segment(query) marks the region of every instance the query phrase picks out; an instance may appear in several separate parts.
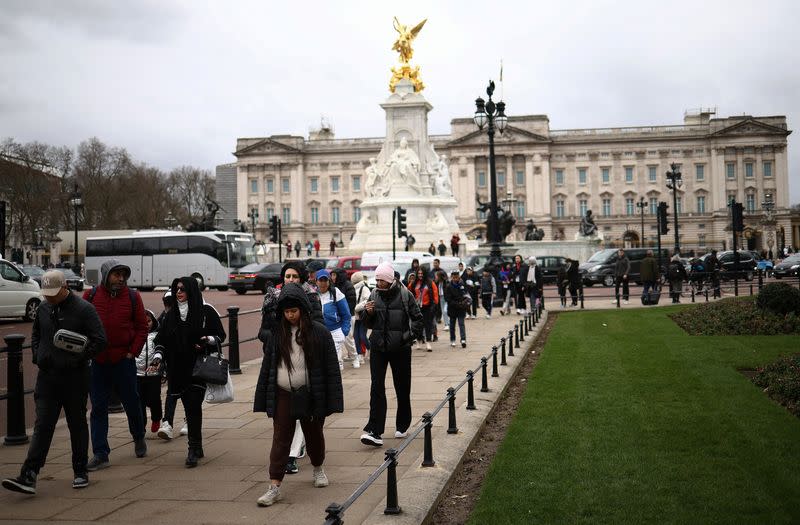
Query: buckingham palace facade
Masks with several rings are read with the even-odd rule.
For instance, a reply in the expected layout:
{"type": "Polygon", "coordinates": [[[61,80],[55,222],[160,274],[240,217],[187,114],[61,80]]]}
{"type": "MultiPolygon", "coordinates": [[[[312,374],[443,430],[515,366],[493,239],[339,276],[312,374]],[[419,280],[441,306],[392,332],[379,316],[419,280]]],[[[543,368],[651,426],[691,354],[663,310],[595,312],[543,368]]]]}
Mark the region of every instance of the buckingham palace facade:
{"type": "MultiPolygon", "coordinates": [[[[785,116],[736,116],[716,119],[714,110],[698,110],[685,113],[683,125],[557,130],[550,129],[547,115],[510,116],[507,131],[496,136],[495,146],[498,199],[503,207],[510,208],[517,221],[512,238],[523,239],[526,221],[531,220],[545,232],[545,239],[573,239],[584,212],[591,210],[608,246],[653,245],[656,237],[655,214],[658,201],[666,201],[672,218],[674,197],[666,185],[665,173],[673,162],[679,166],[683,183],[677,194],[681,247],[701,251],[731,247],[729,208],[731,198],[745,205],[745,230],[742,237],[743,246],[758,250],[767,249],[765,228],[773,229],[776,248],[786,245],[797,247],[800,236],[797,223],[793,227],[789,207],[788,130],[785,116]],[[774,226],[765,227],[762,203],[771,198],[774,203],[774,226]]],[[[257,209],[256,238],[267,239],[269,217],[277,213],[283,221],[283,240],[306,242],[318,238],[325,247],[331,238],[347,243],[360,217],[360,204],[364,198],[364,169],[381,148],[384,138],[335,138],[331,129],[322,128],[305,137],[285,135],[237,139],[235,168],[224,172],[235,178],[236,218],[249,226],[257,209]]],[[[476,209],[476,195],[482,202],[489,199],[488,141],[485,132],[479,132],[470,117],[451,120],[451,134],[430,136],[436,152],[448,156],[461,232],[471,238],[482,235],[484,218],[476,209]]],[[[671,230],[664,242],[670,247],[673,239],[671,230]]]]}

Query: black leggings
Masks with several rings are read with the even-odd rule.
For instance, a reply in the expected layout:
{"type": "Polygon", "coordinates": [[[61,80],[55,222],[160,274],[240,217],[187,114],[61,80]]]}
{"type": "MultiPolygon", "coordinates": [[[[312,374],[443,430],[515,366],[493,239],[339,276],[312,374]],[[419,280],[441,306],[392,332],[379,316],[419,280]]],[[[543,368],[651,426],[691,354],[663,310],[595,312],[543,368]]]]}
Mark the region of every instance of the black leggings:
{"type": "Polygon", "coordinates": [[[431,342],[433,338],[434,333],[435,305],[430,305],[422,307],[421,312],[423,317],[424,337],[427,342],[431,342]]]}
{"type": "Polygon", "coordinates": [[[160,422],[162,417],[162,410],[160,394],[161,392],[161,380],[160,376],[137,376],[138,385],[140,397],[143,420],[146,424],[147,418],[146,409],[150,407],[151,418],[150,420],[154,422],[160,422]]]}

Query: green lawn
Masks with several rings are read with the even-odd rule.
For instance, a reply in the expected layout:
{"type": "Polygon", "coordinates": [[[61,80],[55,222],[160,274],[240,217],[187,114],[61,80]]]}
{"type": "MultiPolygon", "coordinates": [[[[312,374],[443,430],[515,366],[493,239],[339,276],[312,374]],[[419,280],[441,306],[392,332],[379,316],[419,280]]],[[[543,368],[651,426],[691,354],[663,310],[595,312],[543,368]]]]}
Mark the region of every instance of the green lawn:
{"type": "Polygon", "coordinates": [[[710,337],[688,336],[666,316],[673,308],[616,311],[578,312],[561,315],[552,331],[517,414],[492,465],[470,524],[498,523],[800,523],[800,421],[761,392],[736,369],[766,364],[782,353],[798,350],[798,336],[740,336],[710,337]]]}

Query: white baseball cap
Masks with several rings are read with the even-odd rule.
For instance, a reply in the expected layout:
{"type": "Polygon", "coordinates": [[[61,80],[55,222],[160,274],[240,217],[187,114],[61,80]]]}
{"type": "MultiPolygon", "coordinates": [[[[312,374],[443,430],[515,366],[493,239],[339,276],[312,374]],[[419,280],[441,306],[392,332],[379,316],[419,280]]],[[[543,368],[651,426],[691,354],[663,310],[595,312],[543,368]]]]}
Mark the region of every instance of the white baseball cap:
{"type": "Polygon", "coordinates": [[[65,277],[63,273],[57,270],[50,270],[45,272],[41,281],[41,293],[45,296],[54,296],[58,294],[62,288],[67,286],[65,277]]]}

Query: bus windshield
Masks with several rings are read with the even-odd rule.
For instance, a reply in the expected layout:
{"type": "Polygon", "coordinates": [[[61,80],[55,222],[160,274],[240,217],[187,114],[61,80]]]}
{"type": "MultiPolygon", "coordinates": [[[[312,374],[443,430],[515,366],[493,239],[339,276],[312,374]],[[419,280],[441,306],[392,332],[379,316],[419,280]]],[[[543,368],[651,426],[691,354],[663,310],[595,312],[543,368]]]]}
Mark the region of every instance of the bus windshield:
{"type": "Polygon", "coordinates": [[[232,269],[237,269],[249,264],[255,263],[256,261],[255,243],[251,240],[245,240],[238,239],[225,241],[228,246],[228,261],[227,266],[232,269]]]}

